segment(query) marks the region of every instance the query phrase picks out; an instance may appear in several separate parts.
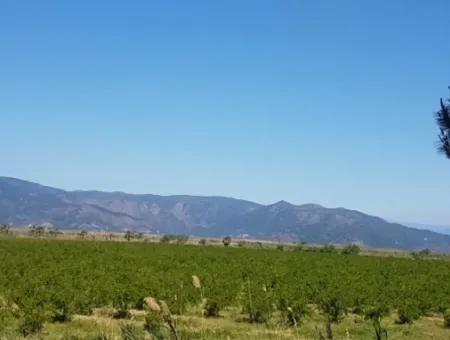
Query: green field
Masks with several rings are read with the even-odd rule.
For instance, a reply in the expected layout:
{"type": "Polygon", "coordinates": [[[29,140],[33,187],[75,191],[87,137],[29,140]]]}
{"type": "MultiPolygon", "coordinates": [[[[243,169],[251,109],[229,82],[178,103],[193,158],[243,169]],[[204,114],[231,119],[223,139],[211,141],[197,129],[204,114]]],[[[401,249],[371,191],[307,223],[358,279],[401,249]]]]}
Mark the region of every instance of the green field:
{"type": "Polygon", "coordinates": [[[335,339],[375,339],[376,325],[383,336],[387,333],[390,339],[450,339],[450,328],[446,327],[443,316],[450,305],[450,262],[445,260],[428,260],[341,254],[301,250],[251,249],[247,248],[71,240],[27,239],[0,237],[0,338],[11,339],[24,337],[54,339],[130,339],[159,338],[200,339],[318,339],[327,337],[327,327],[331,328],[335,339]],[[154,297],[158,308],[150,308],[146,297],[154,297]],[[193,275],[198,276],[200,283],[193,284],[193,275]],[[171,313],[163,308],[166,301],[171,313]]]}

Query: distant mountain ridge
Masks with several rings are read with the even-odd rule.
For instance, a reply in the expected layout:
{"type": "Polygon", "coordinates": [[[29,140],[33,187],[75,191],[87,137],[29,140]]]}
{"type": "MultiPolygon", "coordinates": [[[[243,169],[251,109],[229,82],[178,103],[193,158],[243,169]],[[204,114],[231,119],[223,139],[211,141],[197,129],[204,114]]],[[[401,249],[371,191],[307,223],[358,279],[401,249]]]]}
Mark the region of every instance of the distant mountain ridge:
{"type": "Polygon", "coordinates": [[[422,223],[418,223],[400,222],[402,224],[408,227],[413,228],[430,230],[438,233],[443,234],[450,235],[450,225],[427,224],[422,223]]]}
{"type": "Polygon", "coordinates": [[[359,212],[342,208],[327,208],[314,204],[296,205],[283,201],[268,206],[248,201],[224,197],[208,197],[181,195],[163,196],[148,194],[140,195],[117,192],[85,191],[67,191],[13,178],[0,177],[0,223],[7,223],[16,226],[49,223],[62,229],[89,229],[119,231],[130,229],[143,232],[162,233],[177,233],[201,236],[220,237],[226,235],[236,236],[243,235],[253,238],[311,242],[316,243],[357,243],[371,247],[409,249],[420,249],[427,248],[437,251],[450,252],[450,236],[429,231],[410,228],[359,212]]]}

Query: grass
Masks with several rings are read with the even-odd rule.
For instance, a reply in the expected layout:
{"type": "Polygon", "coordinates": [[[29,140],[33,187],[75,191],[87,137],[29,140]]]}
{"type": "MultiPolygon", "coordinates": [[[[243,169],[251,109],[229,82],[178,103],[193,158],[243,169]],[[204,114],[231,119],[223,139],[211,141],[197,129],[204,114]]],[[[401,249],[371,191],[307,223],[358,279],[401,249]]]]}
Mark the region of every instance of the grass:
{"type": "MultiPolygon", "coordinates": [[[[280,327],[275,325],[251,324],[243,321],[243,315],[240,314],[238,309],[230,309],[222,313],[221,318],[210,318],[202,320],[200,316],[190,313],[178,317],[179,331],[182,339],[260,339],[264,340],[289,339],[295,340],[304,339],[318,339],[318,332],[325,334],[324,325],[324,320],[319,314],[314,314],[306,319],[297,332],[292,328],[280,327]]],[[[75,316],[72,321],[65,323],[50,323],[46,324],[42,333],[33,339],[47,339],[51,340],[64,339],[80,339],[93,340],[100,336],[110,340],[121,339],[120,324],[126,322],[134,325],[141,330],[139,339],[145,339],[143,328],[144,321],[142,313],[137,311],[131,320],[117,320],[106,316],[95,314],[91,316],[75,316]]],[[[411,325],[400,325],[395,323],[397,315],[393,314],[383,320],[383,325],[388,331],[389,339],[426,340],[424,339],[445,340],[450,339],[450,330],[443,327],[443,321],[441,317],[424,317],[411,325]]],[[[333,324],[334,339],[374,339],[372,324],[357,315],[349,314],[340,324],[333,324]]],[[[5,337],[1,339],[20,339],[20,337],[5,337]]]]}

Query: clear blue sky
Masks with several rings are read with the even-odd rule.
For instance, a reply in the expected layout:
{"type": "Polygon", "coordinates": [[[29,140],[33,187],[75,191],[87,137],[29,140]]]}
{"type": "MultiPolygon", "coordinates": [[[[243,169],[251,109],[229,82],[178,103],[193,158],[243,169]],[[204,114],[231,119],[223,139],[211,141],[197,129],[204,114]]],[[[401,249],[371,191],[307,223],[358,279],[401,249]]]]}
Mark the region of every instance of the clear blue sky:
{"type": "Polygon", "coordinates": [[[401,221],[450,224],[450,162],[435,152],[437,130],[432,115],[450,83],[450,4],[449,0],[357,1],[246,1],[34,1],[0,0],[0,112],[2,133],[0,175],[17,177],[67,189],[119,190],[136,193],[224,195],[270,203],[282,199],[296,203],[316,202],[329,207],[343,206],[401,221]]]}

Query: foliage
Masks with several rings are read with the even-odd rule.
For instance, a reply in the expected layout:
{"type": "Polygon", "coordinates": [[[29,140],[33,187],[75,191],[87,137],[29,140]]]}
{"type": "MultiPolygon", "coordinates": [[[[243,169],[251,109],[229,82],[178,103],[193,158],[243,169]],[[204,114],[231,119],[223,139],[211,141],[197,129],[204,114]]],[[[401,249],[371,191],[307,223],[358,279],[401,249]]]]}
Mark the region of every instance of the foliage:
{"type": "Polygon", "coordinates": [[[19,326],[18,330],[24,337],[41,332],[42,331],[45,319],[45,316],[42,310],[37,308],[33,310],[28,310],[25,314],[19,326]]]}
{"type": "Polygon", "coordinates": [[[81,239],[85,239],[88,235],[88,231],[84,230],[81,230],[78,234],[78,235],[81,239]]]}
{"type": "Polygon", "coordinates": [[[325,244],[322,248],[319,249],[319,252],[326,253],[333,253],[337,252],[337,251],[334,245],[329,244],[325,244]]]}
{"type": "MultiPolygon", "coordinates": [[[[133,242],[99,242],[34,238],[4,238],[0,239],[0,299],[12,311],[0,316],[0,320],[12,317],[23,335],[39,332],[44,322],[66,322],[75,314],[88,314],[95,308],[114,306],[117,317],[128,317],[129,309],[142,308],[144,298],[150,295],[167,302],[169,314],[160,315],[163,335],[171,334],[169,323],[176,329],[174,314],[183,313],[188,306],[198,306],[207,298],[204,306],[205,316],[215,316],[227,307],[241,306],[251,323],[268,322],[280,316],[286,325],[300,325],[311,305],[317,306],[331,323],[341,321],[348,309],[365,315],[366,319],[375,320],[379,315],[380,324],[375,326],[381,331],[381,315],[370,310],[381,305],[391,310],[397,308],[401,323],[408,323],[427,313],[444,312],[450,304],[450,261],[443,260],[414,261],[405,258],[362,256],[345,256],[335,253],[280,251],[264,248],[255,250],[250,248],[199,247],[190,245],[179,246],[171,244],[148,244],[133,242]],[[201,276],[201,290],[193,284],[193,274],[201,276]]],[[[157,335],[158,329],[155,318],[148,318],[145,326],[157,335]]]]}
{"type": "Polygon", "coordinates": [[[162,243],[170,243],[173,241],[178,244],[184,244],[188,241],[189,237],[190,236],[178,234],[166,234],[165,236],[164,234],[160,241],[162,243]]]}
{"type": "Polygon", "coordinates": [[[231,244],[231,240],[232,241],[230,236],[227,236],[223,238],[222,242],[225,247],[227,247],[231,244]]]}
{"type": "Polygon", "coordinates": [[[31,226],[30,226],[28,231],[31,236],[37,236],[35,237],[43,236],[45,232],[45,228],[46,227],[37,225],[33,225],[31,226]]]}
{"type": "Polygon", "coordinates": [[[442,153],[448,158],[450,158],[450,101],[445,102],[441,97],[440,104],[440,110],[436,114],[436,121],[439,128],[440,129],[438,150],[442,153]]]}
{"type": "Polygon", "coordinates": [[[412,324],[414,320],[415,320],[419,319],[420,315],[421,315],[420,310],[416,303],[408,301],[407,300],[398,310],[398,318],[397,322],[400,324],[412,324]]]}
{"type": "Polygon", "coordinates": [[[361,250],[360,247],[354,244],[352,244],[345,246],[342,250],[342,254],[349,255],[357,255],[359,254],[361,250]]]}
{"type": "Polygon", "coordinates": [[[294,302],[289,303],[289,301],[285,298],[280,298],[278,305],[278,309],[280,310],[282,319],[284,323],[290,326],[296,326],[300,325],[306,315],[309,314],[309,309],[306,303],[301,300],[294,302]]]}
{"type": "Polygon", "coordinates": [[[414,259],[422,259],[427,257],[431,255],[432,254],[431,250],[427,249],[423,249],[418,252],[412,252],[411,254],[414,259]]]}
{"type": "Polygon", "coordinates": [[[336,296],[332,296],[328,297],[325,297],[321,302],[319,306],[321,310],[326,316],[329,321],[334,323],[338,323],[343,317],[343,316],[346,311],[346,309],[344,303],[342,299],[336,296]]]}
{"type": "Polygon", "coordinates": [[[446,310],[443,314],[444,318],[444,325],[446,328],[450,328],[450,309],[446,310]]]}
{"type": "Polygon", "coordinates": [[[365,310],[365,318],[372,321],[375,333],[375,340],[388,340],[388,333],[386,329],[382,327],[382,318],[389,314],[389,309],[385,304],[380,304],[375,306],[369,307],[365,310]]]}
{"type": "Polygon", "coordinates": [[[164,244],[169,243],[170,243],[171,239],[171,236],[169,235],[163,235],[161,239],[160,238],[160,242],[164,244]]]}
{"type": "Polygon", "coordinates": [[[129,242],[133,237],[134,239],[134,233],[132,231],[129,230],[125,231],[124,236],[124,238],[129,242]]]}

